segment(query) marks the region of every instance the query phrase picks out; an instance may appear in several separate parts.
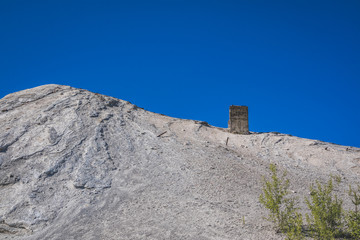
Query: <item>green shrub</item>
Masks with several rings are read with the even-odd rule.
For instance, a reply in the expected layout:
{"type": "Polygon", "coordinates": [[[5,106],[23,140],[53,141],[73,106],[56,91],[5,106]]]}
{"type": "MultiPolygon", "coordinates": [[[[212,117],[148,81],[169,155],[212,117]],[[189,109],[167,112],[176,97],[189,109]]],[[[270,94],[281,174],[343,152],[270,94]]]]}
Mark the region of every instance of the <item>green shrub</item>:
{"type": "Polygon", "coordinates": [[[349,211],[346,216],[346,223],[348,232],[350,236],[354,239],[360,239],[360,214],[357,212],[353,211],[349,211]]]}
{"type": "Polygon", "coordinates": [[[297,212],[297,208],[295,208],[295,201],[293,198],[289,198],[288,195],[289,180],[286,177],[286,172],[283,172],[281,177],[278,176],[276,167],[274,164],[270,164],[271,178],[267,179],[263,178],[263,192],[259,198],[260,203],[266,207],[270,211],[269,215],[267,219],[273,222],[277,231],[280,232],[286,232],[288,239],[302,239],[302,215],[297,212]]]}
{"type": "MultiPolygon", "coordinates": [[[[331,176],[326,184],[322,184],[317,181],[310,186],[310,197],[305,199],[307,205],[310,211],[310,215],[306,213],[306,218],[308,225],[306,228],[307,235],[319,240],[329,240],[337,238],[345,239],[360,239],[360,184],[355,192],[350,185],[348,193],[354,206],[354,210],[346,211],[342,208],[343,202],[334,192],[334,186],[333,181],[338,184],[342,181],[340,176],[331,176]]],[[[302,214],[298,212],[299,209],[295,207],[295,199],[288,196],[289,181],[286,177],[286,171],[279,176],[276,166],[270,163],[270,167],[271,174],[270,178],[263,177],[262,184],[262,193],[259,198],[260,203],[266,207],[269,211],[268,220],[272,221],[277,232],[286,233],[286,240],[301,240],[305,238],[303,220],[302,214]]]]}
{"type": "Polygon", "coordinates": [[[296,213],[289,218],[287,233],[286,231],[287,240],[300,240],[304,239],[303,230],[303,218],[301,213],[295,212],[296,213]]]}
{"type": "Polygon", "coordinates": [[[310,199],[306,198],[306,203],[312,214],[306,216],[310,229],[311,235],[317,239],[333,239],[342,233],[342,226],[343,228],[342,219],[343,215],[342,202],[333,192],[334,188],[333,183],[331,177],[327,184],[322,185],[318,182],[314,185],[310,185],[310,199]]]}
{"type": "Polygon", "coordinates": [[[357,191],[354,191],[351,186],[350,184],[348,193],[351,199],[351,200],[355,207],[355,212],[358,212],[358,207],[360,204],[360,195],[358,195],[360,192],[360,185],[358,185],[358,187],[357,191]]]}
{"type": "Polygon", "coordinates": [[[359,195],[360,191],[360,187],[358,184],[358,188],[355,192],[349,185],[349,191],[348,193],[355,207],[355,210],[353,211],[350,210],[346,215],[346,221],[347,229],[351,237],[355,239],[360,239],[360,214],[358,210],[358,206],[360,205],[360,197],[359,195]]]}

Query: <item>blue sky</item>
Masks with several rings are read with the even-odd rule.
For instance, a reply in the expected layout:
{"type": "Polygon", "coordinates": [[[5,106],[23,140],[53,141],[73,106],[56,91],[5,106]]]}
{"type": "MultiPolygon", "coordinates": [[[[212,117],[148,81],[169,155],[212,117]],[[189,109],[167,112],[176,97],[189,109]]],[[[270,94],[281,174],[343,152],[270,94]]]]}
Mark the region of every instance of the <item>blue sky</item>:
{"type": "Polygon", "coordinates": [[[360,1],[323,1],[311,0],[274,1],[240,0],[235,1],[219,0],[197,1],[174,0],[118,1],[67,0],[55,1],[1,0],[0,5],[0,98],[9,93],[49,83],[69,85],[127,100],[147,110],[175,117],[206,121],[218,127],[227,127],[229,105],[248,105],[250,131],[263,132],[273,131],[340,144],[360,147],[360,1]]]}

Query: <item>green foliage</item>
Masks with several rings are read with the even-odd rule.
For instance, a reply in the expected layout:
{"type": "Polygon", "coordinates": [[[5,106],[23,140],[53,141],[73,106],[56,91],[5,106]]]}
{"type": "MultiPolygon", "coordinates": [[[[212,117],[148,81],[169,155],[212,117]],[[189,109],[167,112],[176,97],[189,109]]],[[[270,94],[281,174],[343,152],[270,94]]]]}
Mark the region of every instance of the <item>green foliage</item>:
{"type": "Polygon", "coordinates": [[[358,212],[358,207],[360,204],[360,194],[359,196],[360,190],[360,185],[358,185],[358,187],[357,191],[354,191],[351,186],[350,184],[348,193],[351,199],[351,200],[355,207],[355,212],[358,212]]]}
{"type": "Polygon", "coordinates": [[[360,239],[360,216],[359,212],[351,211],[349,211],[346,216],[346,224],[348,229],[347,229],[351,237],[352,237],[355,239],[360,239]]]}
{"type": "Polygon", "coordinates": [[[286,231],[287,240],[300,240],[304,239],[303,231],[302,229],[303,223],[303,219],[301,214],[297,212],[295,212],[295,214],[291,217],[289,219],[287,233],[286,231]]]}
{"type": "Polygon", "coordinates": [[[351,199],[351,200],[355,207],[355,211],[349,211],[346,215],[346,223],[348,230],[349,234],[355,239],[360,239],[360,214],[358,210],[358,206],[360,205],[360,197],[359,195],[360,191],[360,187],[358,184],[358,188],[355,192],[349,185],[349,191],[348,193],[351,199]]]}
{"type": "Polygon", "coordinates": [[[330,177],[334,179],[337,184],[340,184],[341,182],[341,176],[339,175],[330,175],[330,177]]]}
{"type": "Polygon", "coordinates": [[[285,197],[288,193],[289,180],[285,179],[286,174],[285,172],[281,178],[278,177],[277,172],[276,166],[274,164],[270,164],[271,180],[267,180],[263,177],[263,192],[259,198],[260,203],[264,205],[270,212],[267,219],[273,222],[278,231],[283,231],[286,225],[284,224],[287,213],[281,209],[282,205],[286,202],[285,197]]]}
{"type": "Polygon", "coordinates": [[[308,226],[305,228],[303,222],[303,218],[301,214],[295,206],[295,199],[289,197],[289,181],[286,177],[286,172],[283,172],[281,176],[278,175],[277,169],[274,164],[270,164],[271,177],[269,179],[263,178],[263,184],[262,193],[259,198],[261,204],[270,211],[267,219],[273,222],[277,231],[286,234],[286,240],[302,240],[305,238],[304,233],[304,229],[308,232],[311,237],[321,240],[329,240],[337,238],[345,239],[360,239],[360,185],[357,186],[357,190],[353,190],[350,185],[348,194],[354,206],[354,210],[344,211],[342,206],[343,202],[334,192],[334,184],[340,184],[341,180],[341,176],[334,176],[330,175],[330,178],[326,184],[322,184],[317,181],[310,186],[310,198],[304,198],[311,214],[306,215],[308,226]]]}
{"type": "Polygon", "coordinates": [[[341,234],[343,225],[342,222],[343,211],[342,206],[342,200],[339,200],[337,196],[333,192],[334,188],[333,183],[331,177],[327,184],[322,185],[318,182],[314,185],[310,185],[310,199],[306,198],[306,203],[312,214],[306,216],[308,224],[310,225],[310,229],[312,236],[318,239],[334,239],[336,236],[341,234]]]}
{"type": "Polygon", "coordinates": [[[302,239],[302,215],[298,213],[295,207],[295,201],[293,198],[289,198],[288,195],[289,180],[286,177],[286,172],[283,172],[281,177],[278,176],[276,167],[274,164],[270,164],[271,178],[267,179],[263,178],[263,192],[259,198],[260,203],[264,205],[269,211],[269,215],[267,219],[273,222],[278,232],[283,232],[287,233],[287,238],[296,240],[297,239],[302,239]]]}
{"type": "Polygon", "coordinates": [[[343,201],[338,199],[338,197],[333,193],[334,187],[332,181],[333,178],[339,184],[342,178],[338,176],[331,176],[331,178],[326,185],[322,185],[317,182],[316,187],[312,184],[311,189],[311,201],[306,199],[307,204],[311,211],[312,215],[311,217],[307,216],[308,223],[310,224],[310,228],[312,232],[312,236],[318,239],[333,239],[337,237],[343,237],[355,239],[360,239],[360,214],[359,210],[360,200],[360,185],[358,185],[357,191],[353,190],[351,186],[349,186],[348,194],[354,206],[354,211],[350,210],[345,213],[342,207],[343,201]],[[344,228],[343,220],[345,223],[347,228],[344,228]]]}

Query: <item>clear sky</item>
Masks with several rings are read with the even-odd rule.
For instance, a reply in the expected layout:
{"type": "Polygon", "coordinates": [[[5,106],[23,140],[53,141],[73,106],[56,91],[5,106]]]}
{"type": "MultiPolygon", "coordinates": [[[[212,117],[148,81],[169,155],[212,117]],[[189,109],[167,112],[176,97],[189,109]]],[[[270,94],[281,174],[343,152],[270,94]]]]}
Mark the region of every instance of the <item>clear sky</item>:
{"type": "Polygon", "coordinates": [[[360,0],[341,0],[333,1],[303,0],[265,1],[251,0],[209,0],[205,1],[191,0],[129,0],[125,1],[61,0],[56,1],[18,0],[0,0],[0,97],[12,92],[50,83],[69,85],[112,96],[129,101],[148,110],[174,117],[206,121],[218,127],[227,127],[229,105],[249,105],[249,125],[251,131],[260,132],[273,131],[340,144],[360,147],[360,0]]]}

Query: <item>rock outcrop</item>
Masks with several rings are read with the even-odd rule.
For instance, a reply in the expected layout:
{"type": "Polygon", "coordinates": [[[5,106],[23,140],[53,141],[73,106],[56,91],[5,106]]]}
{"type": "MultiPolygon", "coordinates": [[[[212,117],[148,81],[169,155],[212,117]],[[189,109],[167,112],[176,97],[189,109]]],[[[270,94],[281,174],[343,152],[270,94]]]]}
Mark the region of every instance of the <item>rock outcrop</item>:
{"type": "Polygon", "coordinates": [[[326,181],[330,173],[343,177],[342,185],[345,191],[347,185],[357,183],[360,172],[360,149],[338,145],[276,133],[253,133],[249,135],[239,135],[230,133],[225,129],[214,127],[200,121],[177,119],[146,111],[128,102],[80,89],[57,85],[46,85],[5,96],[0,102],[0,239],[195,239],[199,240],[222,239],[282,239],[273,230],[270,224],[262,218],[266,213],[257,199],[261,191],[261,175],[267,175],[269,162],[277,164],[281,170],[288,170],[295,196],[305,196],[308,192],[308,185],[315,180],[326,181]]]}

